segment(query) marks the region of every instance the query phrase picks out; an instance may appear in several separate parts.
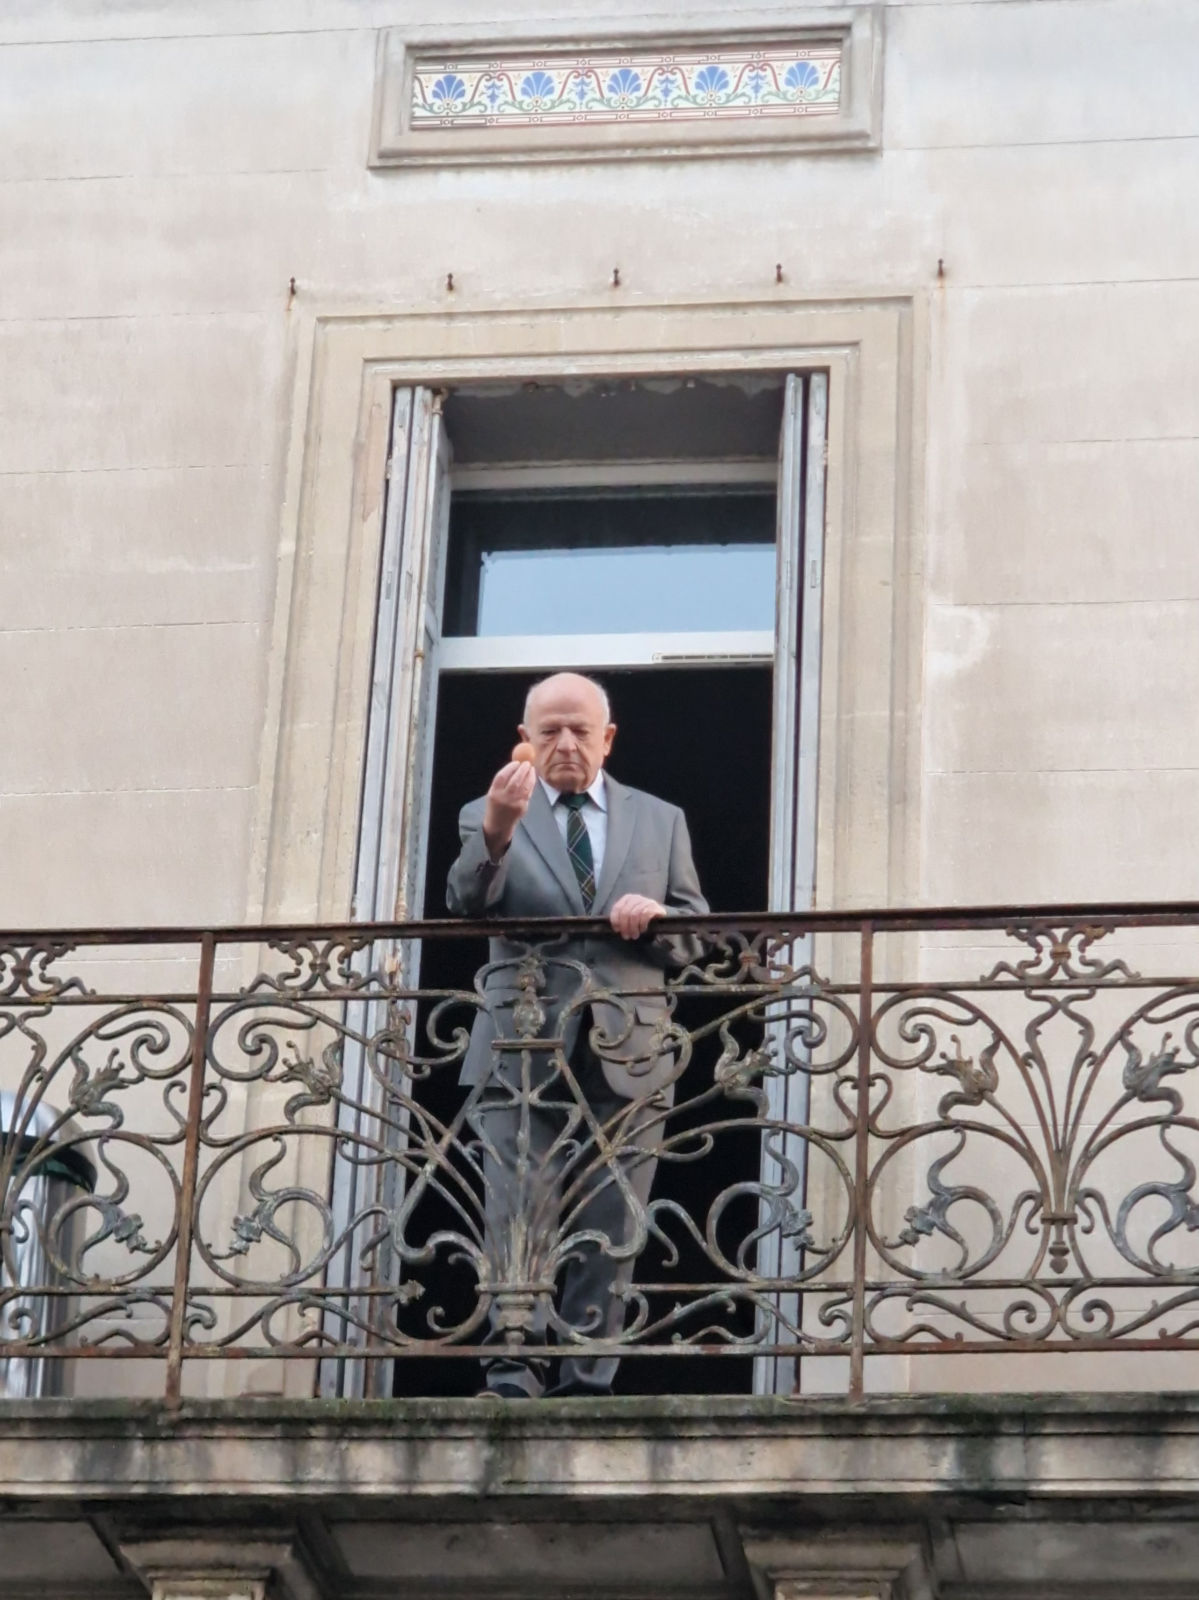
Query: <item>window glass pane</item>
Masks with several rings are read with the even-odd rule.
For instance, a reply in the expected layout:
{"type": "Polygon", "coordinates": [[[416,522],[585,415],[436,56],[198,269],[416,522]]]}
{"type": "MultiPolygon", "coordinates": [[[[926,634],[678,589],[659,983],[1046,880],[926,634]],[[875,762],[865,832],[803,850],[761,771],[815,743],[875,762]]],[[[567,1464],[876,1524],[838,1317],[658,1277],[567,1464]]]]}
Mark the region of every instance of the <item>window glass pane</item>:
{"type": "Polygon", "coordinates": [[[488,636],[774,629],[775,591],[774,496],[763,491],[685,493],[685,492],[524,497],[460,497],[452,515],[444,632],[450,636],[488,636]]]}
{"type": "Polygon", "coordinates": [[[476,632],[481,636],[773,628],[775,548],[744,544],[489,552],[482,559],[476,632]]]}

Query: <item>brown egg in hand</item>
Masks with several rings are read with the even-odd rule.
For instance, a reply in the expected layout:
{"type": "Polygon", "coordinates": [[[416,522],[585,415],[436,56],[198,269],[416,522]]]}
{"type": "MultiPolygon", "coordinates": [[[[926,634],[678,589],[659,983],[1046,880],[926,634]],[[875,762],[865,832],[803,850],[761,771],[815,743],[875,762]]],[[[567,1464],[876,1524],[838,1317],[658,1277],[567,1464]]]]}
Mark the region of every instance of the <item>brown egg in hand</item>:
{"type": "Polygon", "coordinates": [[[530,743],[522,741],[513,748],[511,758],[515,762],[526,762],[533,763],[535,759],[535,749],[530,743]]]}

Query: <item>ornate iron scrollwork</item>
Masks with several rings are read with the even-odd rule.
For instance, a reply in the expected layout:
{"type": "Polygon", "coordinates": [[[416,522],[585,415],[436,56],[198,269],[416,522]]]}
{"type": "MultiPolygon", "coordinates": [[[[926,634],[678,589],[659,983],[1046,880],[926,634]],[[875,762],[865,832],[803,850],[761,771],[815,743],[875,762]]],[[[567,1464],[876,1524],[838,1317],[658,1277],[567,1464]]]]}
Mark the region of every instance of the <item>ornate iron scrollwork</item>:
{"type": "Polygon", "coordinates": [[[867,1356],[892,1352],[1199,1347],[1199,981],[1154,980],[1117,947],[1136,919],[1048,916],[986,922],[987,938],[1008,944],[981,979],[967,955],[960,979],[925,980],[919,953],[880,980],[857,962],[878,929],[831,913],[825,918],[689,919],[703,952],[651,993],[600,989],[554,926],[522,932],[518,956],[458,987],[410,984],[400,949],[481,932],[442,925],[207,936],[223,963],[190,993],[104,994],[64,970],[70,935],[0,946],[0,1363],[53,1353],[221,1358],[267,1351],[286,1357],[485,1358],[496,1350],[540,1362],[571,1352],[650,1357],[867,1356]],[[618,1264],[619,1317],[563,1296],[572,1263],[599,1254],[618,1264]],[[472,1026],[484,1018],[493,1042],[490,1074],[464,1073],[472,1026]],[[239,944],[261,956],[249,981],[235,980],[239,944]],[[332,1268],[353,1262],[351,1288],[332,1268]]]}

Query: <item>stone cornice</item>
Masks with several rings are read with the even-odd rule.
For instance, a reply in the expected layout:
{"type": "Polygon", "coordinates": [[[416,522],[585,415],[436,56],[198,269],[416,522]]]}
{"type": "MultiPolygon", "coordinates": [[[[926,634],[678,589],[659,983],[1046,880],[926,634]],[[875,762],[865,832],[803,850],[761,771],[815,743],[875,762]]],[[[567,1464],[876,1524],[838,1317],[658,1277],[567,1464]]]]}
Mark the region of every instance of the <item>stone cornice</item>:
{"type": "Polygon", "coordinates": [[[469,1401],[320,1402],[246,1401],[191,1403],[173,1415],[150,1402],[0,1402],[0,1495],[22,1501],[162,1499],[262,1500],[533,1499],[767,1500],[779,1496],[866,1496],[894,1503],[926,1497],[1155,1497],[1199,1494],[1199,1394],[878,1398],[855,1405],[841,1400],[627,1399],[499,1406],[469,1401]]]}

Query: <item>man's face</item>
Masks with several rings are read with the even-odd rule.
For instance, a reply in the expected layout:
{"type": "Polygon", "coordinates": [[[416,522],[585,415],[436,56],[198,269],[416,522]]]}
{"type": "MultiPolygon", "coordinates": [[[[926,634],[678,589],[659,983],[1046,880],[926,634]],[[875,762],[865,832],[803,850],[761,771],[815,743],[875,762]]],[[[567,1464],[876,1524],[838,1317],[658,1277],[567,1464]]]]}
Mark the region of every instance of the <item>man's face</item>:
{"type": "Polygon", "coordinates": [[[552,787],[566,793],[584,792],[593,782],[609,753],[616,730],[615,725],[605,721],[603,701],[593,685],[572,674],[560,674],[546,681],[535,690],[526,711],[527,722],[520,727],[521,736],[534,747],[536,772],[552,787]]]}

